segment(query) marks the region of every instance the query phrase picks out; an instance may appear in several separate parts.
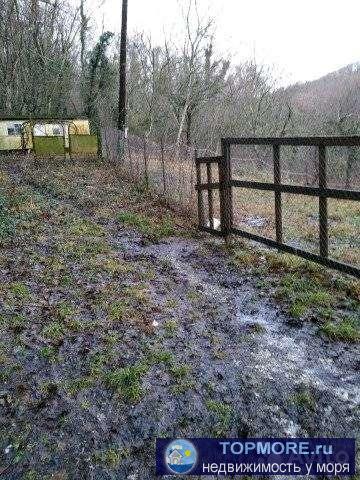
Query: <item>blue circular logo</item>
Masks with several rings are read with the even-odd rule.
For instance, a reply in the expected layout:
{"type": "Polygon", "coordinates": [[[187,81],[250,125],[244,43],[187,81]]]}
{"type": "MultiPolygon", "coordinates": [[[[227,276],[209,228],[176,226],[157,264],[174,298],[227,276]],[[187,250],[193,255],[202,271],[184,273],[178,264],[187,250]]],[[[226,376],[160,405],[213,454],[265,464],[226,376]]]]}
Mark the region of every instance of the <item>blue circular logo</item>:
{"type": "Polygon", "coordinates": [[[168,468],[172,473],[183,474],[187,474],[193,469],[197,462],[197,451],[194,445],[190,441],[182,439],[178,439],[173,441],[167,446],[165,454],[165,461],[168,468]]]}

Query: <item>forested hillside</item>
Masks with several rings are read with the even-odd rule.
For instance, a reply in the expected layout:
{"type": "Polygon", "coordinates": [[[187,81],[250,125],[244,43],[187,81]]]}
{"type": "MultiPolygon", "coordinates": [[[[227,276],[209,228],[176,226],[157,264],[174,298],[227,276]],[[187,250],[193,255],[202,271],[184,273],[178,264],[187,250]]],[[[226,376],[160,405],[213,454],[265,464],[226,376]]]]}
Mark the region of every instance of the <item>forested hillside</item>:
{"type": "MultiPolygon", "coordinates": [[[[233,135],[356,134],[358,130],[360,75],[356,66],[350,66],[315,81],[280,89],[271,68],[250,58],[240,64],[218,55],[214,18],[198,19],[193,1],[189,1],[183,11],[179,11],[184,33],[183,38],[175,43],[169,34],[159,46],[152,43],[145,33],[132,34],[128,43],[128,124],[131,132],[158,140],[215,148],[220,135],[233,135]]],[[[0,0],[0,40],[3,47],[0,52],[0,115],[35,115],[58,116],[76,113],[84,113],[92,117],[94,128],[102,122],[109,124],[116,118],[118,87],[118,37],[111,32],[104,31],[97,39],[91,17],[93,13],[87,1],[71,2],[64,0],[0,0]]]]}

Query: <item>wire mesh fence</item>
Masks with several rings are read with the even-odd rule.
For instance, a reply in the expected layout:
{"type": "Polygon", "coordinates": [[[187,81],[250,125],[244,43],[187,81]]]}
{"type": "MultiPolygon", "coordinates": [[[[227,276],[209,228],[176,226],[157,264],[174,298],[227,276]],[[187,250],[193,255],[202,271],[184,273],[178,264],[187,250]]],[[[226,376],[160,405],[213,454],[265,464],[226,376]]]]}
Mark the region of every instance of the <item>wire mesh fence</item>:
{"type": "MultiPolygon", "coordinates": [[[[334,196],[323,201],[318,199],[318,191],[313,193],[285,191],[281,193],[281,241],[294,249],[303,250],[315,255],[322,249],[322,255],[356,268],[360,268],[360,202],[350,199],[334,196]],[[320,218],[325,207],[327,221],[322,223],[320,218]],[[326,237],[326,246],[319,241],[326,237]]],[[[126,176],[142,184],[164,200],[171,206],[196,217],[198,202],[195,193],[196,181],[195,148],[153,141],[145,137],[129,135],[124,144],[124,153],[120,162],[119,147],[121,143],[120,132],[114,128],[103,128],[103,154],[112,161],[118,164],[126,176]]],[[[280,196],[271,189],[254,189],[239,184],[232,187],[232,205],[233,223],[235,227],[250,234],[262,236],[277,242],[280,226],[276,216],[276,197],[280,196]]],[[[282,145],[279,157],[280,183],[291,186],[317,189],[322,181],[319,166],[319,149],[317,145],[282,145]]],[[[231,144],[230,149],[232,181],[245,181],[269,184],[274,183],[274,169],[273,146],[269,144],[261,145],[231,144]]],[[[360,188],[360,147],[356,145],[326,146],[326,188],[358,192],[360,188]]],[[[220,195],[217,189],[203,190],[204,214],[204,226],[219,229],[220,217],[220,195]]],[[[200,166],[202,178],[206,178],[210,169],[211,182],[219,183],[219,172],[216,164],[200,166]]],[[[215,156],[216,152],[197,150],[197,157],[215,156]]]]}
{"type": "MultiPolygon", "coordinates": [[[[332,198],[327,200],[327,212],[328,222],[326,235],[328,236],[328,251],[329,257],[356,267],[360,267],[360,243],[359,239],[360,217],[360,202],[349,200],[332,198]]],[[[319,203],[316,196],[282,193],[282,211],[283,241],[296,248],[301,248],[313,254],[320,251],[319,236],[319,203]]],[[[273,207],[273,196],[271,192],[242,189],[235,189],[234,222],[243,229],[275,239],[275,211],[273,207]]],[[[304,187],[317,187],[319,183],[319,158],[318,147],[313,146],[282,146],[280,157],[281,183],[304,187]]],[[[356,146],[330,146],[326,148],[326,182],[327,188],[342,190],[360,191],[360,162],[356,160],[360,155],[360,147],[356,146]]],[[[232,147],[233,178],[250,180],[258,182],[272,183],[274,179],[274,172],[271,146],[251,146],[237,145],[232,147]]]]}
{"type": "MultiPolygon", "coordinates": [[[[164,142],[155,142],[147,138],[133,135],[128,135],[122,147],[121,133],[116,129],[111,127],[107,127],[102,129],[102,143],[103,153],[109,160],[118,165],[126,176],[140,183],[146,188],[162,198],[171,206],[182,210],[192,216],[196,216],[196,197],[195,193],[196,173],[194,160],[195,154],[195,148],[184,145],[171,144],[164,142]],[[120,161],[120,148],[124,149],[120,161]]],[[[205,150],[200,151],[205,154],[205,150]]]]}

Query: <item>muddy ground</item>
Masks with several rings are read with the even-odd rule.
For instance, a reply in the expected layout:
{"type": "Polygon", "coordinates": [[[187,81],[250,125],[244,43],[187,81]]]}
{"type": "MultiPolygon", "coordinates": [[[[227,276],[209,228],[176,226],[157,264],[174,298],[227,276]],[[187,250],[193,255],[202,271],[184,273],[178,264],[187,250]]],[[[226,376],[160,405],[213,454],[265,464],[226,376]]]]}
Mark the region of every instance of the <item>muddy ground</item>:
{"type": "MultiPolygon", "coordinates": [[[[186,437],[221,436],[242,437],[271,436],[360,437],[360,351],[358,342],[333,341],[319,332],[319,324],[307,319],[294,320],[281,302],[275,300],[266,279],[241,268],[232,261],[220,241],[187,233],[186,222],[181,227],[172,214],[114,175],[111,169],[100,164],[32,165],[23,160],[3,164],[0,181],[3,194],[9,196],[7,208],[16,220],[2,240],[0,254],[0,479],[118,479],[141,480],[154,479],[154,441],[156,437],[186,437]],[[142,215],[145,210],[151,216],[149,221],[142,215]]],[[[336,309],[359,314],[359,303],[345,293],[342,302],[336,309]]]]}

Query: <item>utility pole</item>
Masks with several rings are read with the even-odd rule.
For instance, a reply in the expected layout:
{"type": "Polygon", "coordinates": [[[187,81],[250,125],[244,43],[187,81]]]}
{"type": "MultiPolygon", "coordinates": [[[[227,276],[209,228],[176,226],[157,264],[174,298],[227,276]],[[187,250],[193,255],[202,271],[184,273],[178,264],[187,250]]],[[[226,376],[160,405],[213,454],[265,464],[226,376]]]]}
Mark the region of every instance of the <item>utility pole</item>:
{"type": "Polygon", "coordinates": [[[127,57],[126,59],[127,37],[127,20],[128,0],[122,0],[122,25],[121,32],[120,55],[119,80],[119,100],[118,123],[118,129],[125,134],[126,124],[126,65],[127,57]]]}

